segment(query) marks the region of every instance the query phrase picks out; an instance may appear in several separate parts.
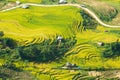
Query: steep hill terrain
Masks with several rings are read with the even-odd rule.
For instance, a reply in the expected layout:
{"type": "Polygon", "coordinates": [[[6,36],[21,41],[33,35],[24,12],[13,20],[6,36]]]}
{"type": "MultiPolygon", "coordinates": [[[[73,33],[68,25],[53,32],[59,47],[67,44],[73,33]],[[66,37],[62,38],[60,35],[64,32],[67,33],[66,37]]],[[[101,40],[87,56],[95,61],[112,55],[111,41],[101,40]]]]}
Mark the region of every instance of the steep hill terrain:
{"type": "Polygon", "coordinates": [[[0,13],[1,14],[1,18],[0,25],[1,31],[4,31],[6,37],[10,36],[8,37],[14,38],[19,41],[21,42],[21,41],[26,43],[37,42],[41,42],[45,40],[46,39],[51,39],[56,38],[57,35],[63,35],[64,37],[73,36],[73,33],[72,33],[68,31],[66,34],[66,30],[69,30],[69,26],[70,27],[72,26],[73,22],[80,21],[82,21],[82,19],[78,12],[80,10],[74,7],[66,7],[62,6],[64,7],[30,7],[30,9],[26,9],[18,8],[18,9],[6,12],[0,13]],[[49,32],[49,33],[46,32],[50,31],[49,32]],[[15,16],[10,16],[13,15],[15,16]],[[22,36],[22,40],[21,38],[22,36]],[[68,14],[69,13],[71,14],[68,14]],[[76,15],[77,14],[79,15],[76,15]],[[18,35],[20,36],[17,36],[18,35]],[[15,36],[17,37],[14,37],[15,36]]]}
{"type": "MultiPolygon", "coordinates": [[[[120,35],[120,28],[107,28],[98,24],[90,14],[83,12],[83,10],[77,7],[71,6],[61,6],[57,5],[59,6],[54,6],[50,7],[46,6],[30,6],[26,10],[20,7],[15,9],[3,12],[0,12],[0,79],[10,79],[17,80],[22,76],[21,78],[27,80],[60,80],[93,80],[97,79],[104,80],[119,80],[120,78],[120,70],[119,72],[120,66],[120,41],[119,43],[120,35]],[[30,75],[32,77],[27,77],[30,75]],[[6,71],[10,71],[9,73],[6,71]],[[71,66],[68,65],[73,65],[71,66]]],[[[115,17],[116,9],[119,11],[118,8],[111,7],[106,1],[101,2],[97,0],[90,2],[87,0],[79,0],[80,3],[87,5],[82,8],[91,6],[90,9],[93,8],[100,13],[102,13],[107,16],[113,13],[115,17]],[[105,5],[105,8],[99,7],[105,5]]],[[[32,2],[32,0],[27,1],[28,1],[32,2]]]]}
{"type": "Polygon", "coordinates": [[[120,7],[119,9],[120,5],[120,0],[101,0],[104,2],[112,6],[117,9],[118,13],[116,16],[112,21],[112,22],[109,23],[111,24],[116,24],[120,25],[119,21],[120,19],[120,7]]]}
{"type": "Polygon", "coordinates": [[[98,18],[99,16],[101,20],[102,19],[104,21],[109,22],[107,21],[112,21],[112,19],[116,16],[118,12],[116,8],[108,4],[103,1],[104,2],[97,0],[75,0],[79,3],[84,4],[87,6],[90,6],[87,8],[89,8],[95,12],[98,16],[98,18]]]}

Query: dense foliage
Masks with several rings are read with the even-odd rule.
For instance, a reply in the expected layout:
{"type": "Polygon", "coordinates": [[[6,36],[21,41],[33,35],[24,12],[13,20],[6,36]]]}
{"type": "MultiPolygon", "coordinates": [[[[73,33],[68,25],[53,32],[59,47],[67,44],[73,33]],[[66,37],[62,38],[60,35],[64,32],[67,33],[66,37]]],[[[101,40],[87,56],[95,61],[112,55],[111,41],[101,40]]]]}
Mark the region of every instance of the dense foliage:
{"type": "Polygon", "coordinates": [[[97,25],[97,23],[90,15],[89,17],[89,13],[88,15],[85,11],[81,10],[80,13],[82,16],[84,21],[83,22],[84,29],[95,29],[97,25]]]}
{"type": "Polygon", "coordinates": [[[60,57],[60,56],[64,55],[64,53],[68,51],[76,42],[76,40],[75,39],[71,40],[73,39],[69,39],[65,40],[62,40],[60,43],[59,40],[54,41],[52,44],[48,44],[50,43],[49,40],[42,42],[44,43],[39,44],[35,44],[27,46],[23,46],[19,48],[19,52],[22,58],[25,59],[32,61],[42,62],[46,62],[51,61],[55,59],[60,57]]]}
{"type": "Polygon", "coordinates": [[[107,49],[103,52],[103,56],[107,58],[115,57],[116,56],[120,56],[120,43],[118,41],[117,39],[117,42],[106,44],[105,48],[107,49]]]}
{"type": "Polygon", "coordinates": [[[1,44],[1,48],[5,48],[8,47],[12,49],[16,48],[17,46],[17,42],[14,40],[10,38],[1,38],[0,40],[1,44]]]}
{"type": "Polygon", "coordinates": [[[4,32],[2,31],[0,31],[0,37],[4,36],[4,32]]]}
{"type": "Polygon", "coordinates": [[[117,34],[120,35],[120,30],[110,30],[109,33],[117,34]]]}
{"type": "Polygon", "coordinates": [[[0,50],[0,55],[2,59],[3,57],[6,58],[5,66],[10,67],[9,65],[10,65],[17,60],[21,58],[26,60],[38,62],[47,62],[52,61],[57,58],[57,59],[61,57],[66,52],[76,43],[76,39],[74,38],[67,39],[57,40],[57,39],[52,43],[50,45],[50,40],[47,40],[42,43],[27,45],[29,46],[18,46],[16,41],[10,38],[0,38],[0,43],[1,41],[0,47],[1,45],[0,50]]]}

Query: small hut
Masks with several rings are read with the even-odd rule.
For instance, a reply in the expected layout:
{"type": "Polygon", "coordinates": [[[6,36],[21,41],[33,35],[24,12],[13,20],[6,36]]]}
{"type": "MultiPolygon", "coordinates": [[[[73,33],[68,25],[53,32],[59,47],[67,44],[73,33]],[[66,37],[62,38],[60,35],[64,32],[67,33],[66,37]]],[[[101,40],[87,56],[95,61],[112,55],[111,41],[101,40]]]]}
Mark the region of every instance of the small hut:
{"type": "Polygon", "coordinates": [[[22,8],[25,9],[29,8],[29,5],[22,5],[22,8]]]}
{"type": "Polygon", "coordinates": [[[62,36],[58,36],[57,39],[60,43],[63,38],[62,36]]]}
{"type": "Polygon", "coordinates": [[[16,3],[18,5],[22,4],[21,3],[21,2],[17,0],[16,3]]]}
{"type": "Polygon", "coordinates": [[[63,65],[62,69],[68,69],[77,70],[81,68],[75,64],[70,64],[72,63],[68,62],[64,65],[63,65]]]}
{"type": "Polygon", "coordinates": [[[59,0],[59,4],[66,4],[68,2],[65,0],[59,0]]]}
{"type": "Polygon", "coordinates": [[[69,62],[68,62],[64,65],[67,67],[71,67],[73,65],[69,62]]]}
{"type": "Polygon", "coordinates": [[[97,45],[100,46],[104,46],[104,43],[102,42],[97,42],[97,45]]]}

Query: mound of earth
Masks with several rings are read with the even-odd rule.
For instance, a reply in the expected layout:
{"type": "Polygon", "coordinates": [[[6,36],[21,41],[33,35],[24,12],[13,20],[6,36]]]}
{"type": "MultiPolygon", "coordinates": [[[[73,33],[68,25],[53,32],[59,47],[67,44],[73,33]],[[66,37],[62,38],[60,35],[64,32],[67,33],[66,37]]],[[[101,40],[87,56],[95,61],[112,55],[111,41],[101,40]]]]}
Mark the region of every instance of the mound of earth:
{"type": "Polygon", "coordinates": [[[32,78],[31,75],[28,73],[23,71],[19,71],[6,68],[0,68],[0,80],[2,79],[3,80],[34,80],[33,76],[32,78]]]}
{"type": "Polygon", "coordinates": [[[90,6],[97,13],[97,15],[104,17],[103,16],[111,17],[112,14],[112,17],[116,16],[117,13],[117,10],[112,6],[104,2],[101,1],[98,1],[98,0],[77,0],[77,2],[79,2],[79,3],[84,4],[90,6]],[[103,16],[102,15],[103,15],[103,16]]]}

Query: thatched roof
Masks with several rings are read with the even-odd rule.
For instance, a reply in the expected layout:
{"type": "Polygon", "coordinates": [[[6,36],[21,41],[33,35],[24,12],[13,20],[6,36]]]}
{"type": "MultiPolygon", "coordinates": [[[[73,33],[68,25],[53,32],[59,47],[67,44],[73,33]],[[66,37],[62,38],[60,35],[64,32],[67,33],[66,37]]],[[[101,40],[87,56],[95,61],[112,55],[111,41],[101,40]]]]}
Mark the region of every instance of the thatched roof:
{"type": "Polygon", "coordinates": [[[21,7],[25,9],[29,8],[29,5],[24,5],[21,7]]]}
{"type": "Polygon", "coordinates": [[[63,38],[62,36],[58,36],[57,39],[58,40],[64,39],[63,38]]]}
{"type": "Polygon", "coordinates": [[[59,3],[67,3],[67,1],[65,0],[59,0],[59,3]]]}
{"type": "Polygon", "coordinates": [[[72,66],[72,64],[68,62],[64,65],[67,67],[72,66]]]}
{"type": "Polygon", "coordinates": [[[22,3],[20,1],[16,1],[17,6],[18,5],[22,3]]]}

